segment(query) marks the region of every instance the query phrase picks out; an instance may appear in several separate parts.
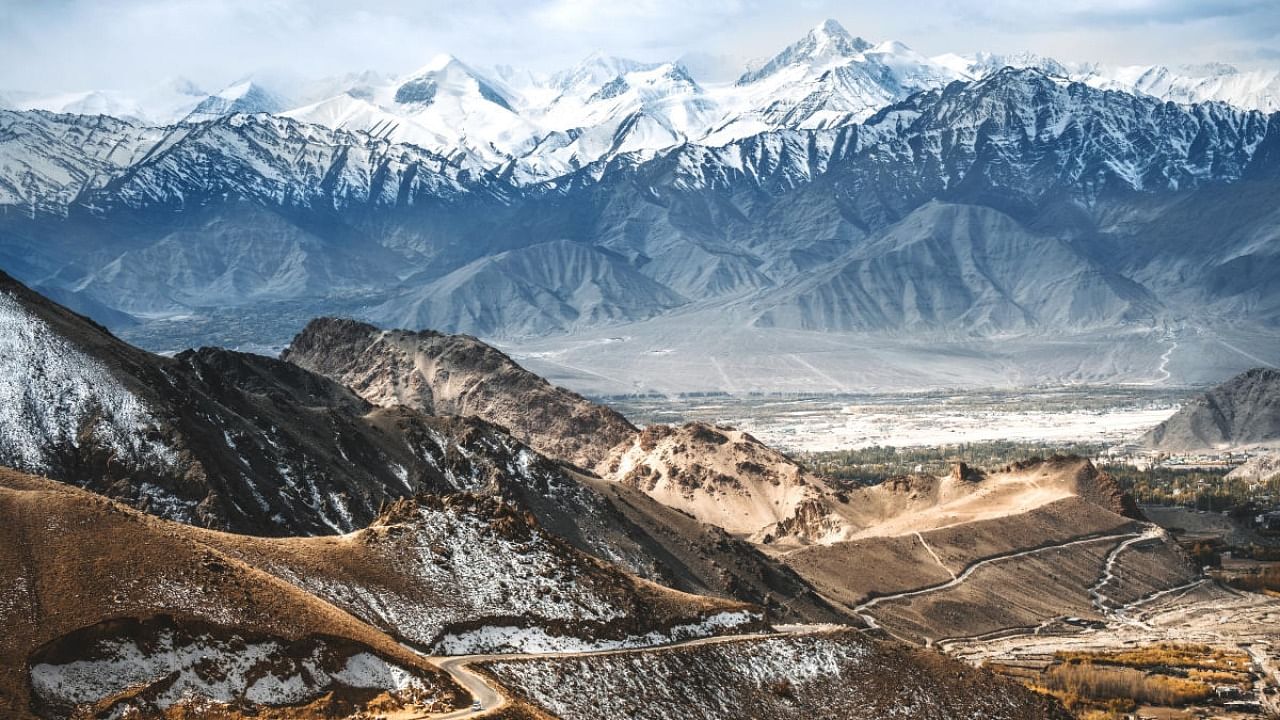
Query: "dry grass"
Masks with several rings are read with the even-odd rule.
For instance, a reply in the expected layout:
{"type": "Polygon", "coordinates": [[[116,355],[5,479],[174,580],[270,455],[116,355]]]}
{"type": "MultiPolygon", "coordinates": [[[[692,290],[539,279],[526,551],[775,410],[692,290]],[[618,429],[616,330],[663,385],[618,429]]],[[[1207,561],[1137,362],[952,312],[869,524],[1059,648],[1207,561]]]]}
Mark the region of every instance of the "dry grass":
{"type": "Polygon", "coordinates": [[[1193,680],[1148,673],[1134,668],[1099,666],[1087,663],[1057,665],[1042,675],[1041,681],[1047,688],[1086,700],[1101,701],[1121,701],[1127,704],[1133,703],[1177,707],[1206,700],[1214,693],[1211,685],[1193,680]]]}
{"type": "Polygon", "coordinates": [[[1168,707],[1183,707],[1212,699],[1218,686],[1233,686],[1247,692],[1251,684],[1250,661],[1245,652],[1197,644],[1178,644],[1166,643],[1131,649],[1089,652],[1059,652],[1055,654],[1055,664],[1039,672],[1020,667],[990,666],[997,672],[1023,681],[1028,687],[1055,697],[1084,720],[1106,720],[1123,717],[1141,705],[1168,707]]]}
{"type": "Polygon", "coordinates": [[[1244,651],[1223,649],[1201,644],[1186,644],[1162,643],[1140,648],[1112,651],[1090,652],[1060,652],[1055,654],[1056,660],[1066,663],[1087,663],[1111,665],[1138,669],[1173,668],[1225,671],[1249,668],[1251,663],[1248,655],[1244,651]]]}
{"type": "Polygon", "coordinates": [[[286,582],[240,560],[205,542],[213,533],[154,518],[100,496],[48,480],[0,469],[0,587],[13,589],[0,600],[0,678],[0,718],[31,718],[27,661],[36,650],[72,632],[115,618],[147,618],[165,614],[187,621],[199,621],[242,633],[293,640],[311,637],[340,638],[364,647],[415,672],[438,690],[441,707],[459,704],[465,696],[445,675],[381,631],[286,582]]]}

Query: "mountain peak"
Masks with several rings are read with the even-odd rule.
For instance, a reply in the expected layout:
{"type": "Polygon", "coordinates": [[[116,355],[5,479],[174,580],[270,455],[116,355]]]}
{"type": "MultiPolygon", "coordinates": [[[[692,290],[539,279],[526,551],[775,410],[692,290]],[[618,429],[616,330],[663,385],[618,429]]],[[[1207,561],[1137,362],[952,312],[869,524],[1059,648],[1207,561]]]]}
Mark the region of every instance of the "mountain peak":
{"type": "Polygon", "coordinates": [[[818,40],[825,40],[839,47],[843,53],[853,54],[869,48],[870,44],[865,39],[851,35],[838,21],[828,18],[811,30],[808,37],[818,40]]]}
{"type": "Polygon", "coordinates": [[[744,73],[738,81],[739,85],[751,83],[769,76],[786,67],[800,65],[816,66],[838,59],[854,57],[872,48],[871,44],[862,38],[851,35],[840,23],[833,19],[827,19],[811,30],[800,40],[790,45],[759,69],[744,73]]]}
{"type": "Polygon", "coordinates": [[[626,58],[609,55],[597,49],[572,67],[555,73],[552,77],[551,84],[560,90],[567,91],[575,89],[588,91],[595,90],[623,75],[635,71],[653,69],[659,65],[640,62],[626,58]]]}
{"type": "Polygon", "coordinates": [[[810,31],[805,40],[812,40],[817,55],[829,55],[852,56],[872,48],[872,44],[860,37],[854,36],[847,31],[839,22],[833,19],[827,19],[810,31]]]}
{"type": "Polygon", "coordinates": [[[414,75],[419,75],[436,72],[440,72],[449,66],[459,62],[456,57],[448,53],[441,53],[436,55],[424,66],[417,71],[414,75]]]}
{"type": "Polygon", "coordinates": [[[499,106],[511,113],[515,112],[506,92],[499,90],[492,81],[451,54],[441,54],[434,57],[431,62],[408,77],[397,89],[394,96],[395,102],[404,105],[428,106],[432,104],[440,93],[448,95],[477,94],[484,100],[499,106]]]}

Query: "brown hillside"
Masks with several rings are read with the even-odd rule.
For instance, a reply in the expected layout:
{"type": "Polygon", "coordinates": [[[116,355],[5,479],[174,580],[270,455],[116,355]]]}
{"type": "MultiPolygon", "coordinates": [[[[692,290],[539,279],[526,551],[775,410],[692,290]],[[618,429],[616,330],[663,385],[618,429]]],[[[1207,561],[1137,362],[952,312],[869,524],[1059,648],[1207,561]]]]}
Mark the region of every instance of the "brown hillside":
{"type": "MultiPolygon", "coordinates": [[[[183,635],[210,635],[214,641],[241,647],[247,640],[268,639],[289,645],[327,644],[335,654],[370,652],[418,677],[435,704],[453,706],[463,693],[445,675],[379,631],[342,610],[217,548],[203,532],[142,514],[116,502],[48,480],[0,469],[0,586],[7,588],[0,602],[0,623],[6,630],[0,637],[0,716],[18,718],[32,717],[29,659],[40,650],[45,663],[76,651],[72,633],[108,636],[118,629],[124,636],[139,635],[137,623],[176,626],[183,635]]],[[[328,696],[330,702],[344,702],[341,688],[317,687],[308,702],[328,696]]],[[[91,644],[79,648],[85,657],[93,656],[91,644]]],[[[44,705],[50,717],[66,712],[44,705]]]]}
{"type": "Polygon", "coordinates": [[[381,406],[405,405],[430,414],[476,416],[505,427],[516,437],[548,456],[590,469],[613,447],[637,431],[622,415],[563,388],[556,387],[522,367],[496,349],[470,336],[397,330],[383,331],[373,326],[349,320],[322,318],[311,321],[280,357],[353,388],[362,398],[381,406]]]}

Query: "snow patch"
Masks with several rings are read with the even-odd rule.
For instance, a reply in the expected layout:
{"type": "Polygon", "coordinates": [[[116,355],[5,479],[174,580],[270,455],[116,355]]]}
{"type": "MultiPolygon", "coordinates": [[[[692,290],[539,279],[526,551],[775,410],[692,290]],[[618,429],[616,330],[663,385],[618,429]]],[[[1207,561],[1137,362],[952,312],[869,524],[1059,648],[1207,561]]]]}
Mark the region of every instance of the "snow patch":
{"type": "Polygon", "coordinates": [[[541,627],[488,626],[458,633],[448,633],[433,649],[433,653],[443,655],[577,653],[652,647],[718,635],[759,621],[761,617],[757,614],[744,611],[717,613],[700,622],[675,626],[665,631],[655,631],[642,635],[630,636],[620,640],[593,640],[575,637],[551,635],[541,627]]]}
{"type": "Polygon", "coordinates": [[[226,704],[242,697],[257,705],[288,705],[307,701],[338,685],[396,691],[423,687],[411,673],[368,652],[352,654],[338,670],[329,669],[336,665],[332,649],[320,642],[306,656],[294,657],[282,643],[272,640],[248,642],[234,635],[224,639],[202,634],[189,639],[178,638],[172,629],[161,630],[154,643],[128,638],[101,640],[93,648],[94,659],[57,664],[41,663],[31,667],[32,689],[45,702],[61,706],[93,703],[131,688],[154,685],[157,693],[149,702],[162,710],[180,702],[202,699],[226,704]]]}
{"type": "Polygon", "coordinates": [[[28,313],[14,295],[0,291],[0,463],[35,472],[49,472],[58,447],[79,448],[86,438],[115,455],[127,458],[137,465],[170,467],[177,464],[176,454],[162,443],[145,437],[158,424],[144,402],[122,385],[101,363],[78,350],[42,320],[28,313]]]}

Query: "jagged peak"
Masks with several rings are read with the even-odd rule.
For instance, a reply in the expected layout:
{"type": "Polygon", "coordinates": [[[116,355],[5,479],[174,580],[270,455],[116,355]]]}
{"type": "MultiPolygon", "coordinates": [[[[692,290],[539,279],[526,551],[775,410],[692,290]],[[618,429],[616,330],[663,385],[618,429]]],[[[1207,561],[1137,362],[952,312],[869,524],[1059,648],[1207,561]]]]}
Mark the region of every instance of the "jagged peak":
{"type": "Polygon", "coordinates": [[[750,70],[742,75],[737,82],[741,86],[770,76],[786,67],[796,65],[817,65],[837,59],[855,57],[872,48],[872,44],[861,38],[852,35],[839,23],[833,19],[828,19],[809,31],[805,36],[776,55],[758,70],[750,70]]]}
{"type": "Polygon", "coordinates": [[[819,43],[825,42],[830,44],[839,51],[845,54],[854,54],[870,49],[871,44],[862,38],[854,36],[845,29],[837,20],[828,18],[811,30],[807,38],[819,43]]]}
{"type": "Polygon", "coordinates": [[[551,85],[561,90],[568,90],[575,87],[583,89],[599,87],[629,73],[657,68],[658,64],[646,63],[627,58],[612,55],[596,50],[571,67],[555,73],[551,78],[551,85]]]}

